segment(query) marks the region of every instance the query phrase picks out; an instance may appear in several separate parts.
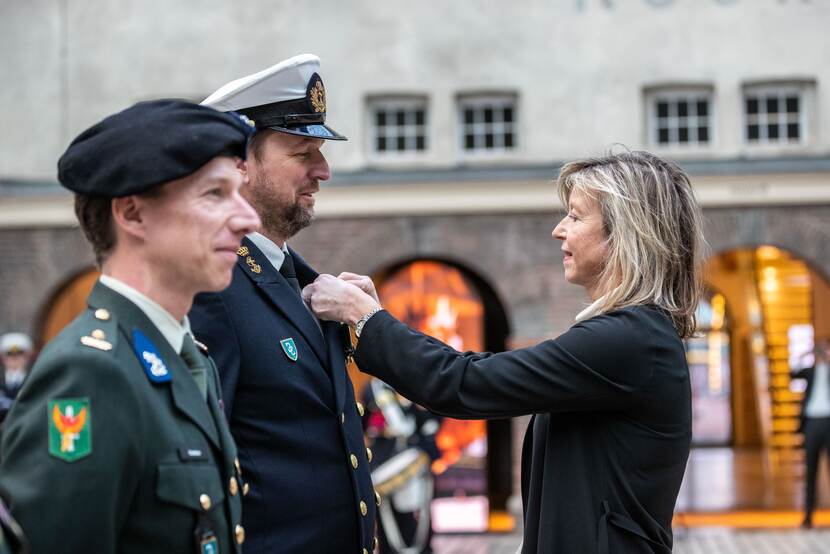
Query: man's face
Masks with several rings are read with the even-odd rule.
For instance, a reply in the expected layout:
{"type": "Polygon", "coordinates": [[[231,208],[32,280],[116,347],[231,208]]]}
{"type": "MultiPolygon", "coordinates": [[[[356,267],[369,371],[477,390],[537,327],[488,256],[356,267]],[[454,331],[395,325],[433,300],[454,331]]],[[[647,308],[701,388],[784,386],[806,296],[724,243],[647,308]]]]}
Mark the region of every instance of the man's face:
{"type": "Polygon", "coordinates": [[[14,351],[0,354],[0,361],[5,369],[15,371],[23,369],[26,369],[31,356],[31,353],[23,351],[14,351]]]}
{"type": "Polygon", "coordinates": [[[323,139],[316,139],[267,130],[260,133],[267,133],[258,139],[260,143],[256,151],[250,154],[246,163],[250,183],[245,194],[261,218],[264,231],[272,240],[281,241],[287,240],[312,222],[314,215],[315,193],[319,191],[319,182],[331,178],[328,163],[320,150],[324,143],[323,139]]]}
{"type": "Polygon", "coordinates": [[[237,251],[244,235],[258,229],[260,224],[258,216],[241,194],[246,181],[239,168],[241,160],[225,156],[215,158],[192,175],[166,184],[156,193],[139,197],[145,231],[146,253],[151,264],[162,276],[164,284],[191,293],[222,290],[230,284],[233,267],[237,259],[237,251]]]}

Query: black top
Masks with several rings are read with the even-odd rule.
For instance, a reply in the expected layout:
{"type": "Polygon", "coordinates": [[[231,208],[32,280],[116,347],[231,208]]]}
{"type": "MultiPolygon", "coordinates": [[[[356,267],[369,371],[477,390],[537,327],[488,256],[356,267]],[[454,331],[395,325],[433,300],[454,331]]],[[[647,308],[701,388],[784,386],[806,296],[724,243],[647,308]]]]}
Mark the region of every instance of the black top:
{"type": "Polygon", "coordinates": [[[496,418],[535,414],[525,437],[522,456],[522,491],[524,511],[524,553],[586,553],[671,552],[671,518],[689,454],[691,435],[691,398],[688,368],[683,344],[664,311],[650,307],[633,307],[605,314],[577,323],[561,336],[529,348],[502,353],[460,353],[437,340],[407,328],[383,310],[371,318],[364,327],[355,357],[361,369],[384,380],[410,399],[442,415],[459,418],[496,418]]]}

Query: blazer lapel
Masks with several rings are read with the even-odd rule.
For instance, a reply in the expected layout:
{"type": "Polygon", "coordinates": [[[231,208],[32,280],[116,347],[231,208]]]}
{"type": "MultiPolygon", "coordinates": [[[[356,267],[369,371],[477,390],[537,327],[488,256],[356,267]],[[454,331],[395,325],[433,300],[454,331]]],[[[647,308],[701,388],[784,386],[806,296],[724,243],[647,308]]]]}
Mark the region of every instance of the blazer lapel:
{"type": "Polygon", "coordinates": [[[346,388],[345,384],[346,374],[343,345],[340,333],[341,324],[337,322],[323,321],[321,323],[327,341],[329,360],[330,375],[334,389],[337,412],[342,412],[344,404],[346,388]]]}
{"type": "MultiPolygon", "coordinates": [[[[263,254],[249,239],[245,238],[238,252],[239,257],[237,262],[247,276],[252,279],[276,308],[283,313],[291,325],[297,328],[315,353],[324,368],[327,364],[326,346],[321,332],[308,309],[283,277],[263,254]]],[[[295,266],[301,286],[306,285],[297,262],[305,263],[300,259],[295,259],[295,266]]]]}
{"type": "Polygon", "coordinates": [[[94,287],[88,299],[89,306],[93,308],[103,307],[114,312],[123,333],[133,349],[133,329],[137,328],[154,344],[171,374],[171,380],[167,383],[155,385],[162,386],[169,384],[174,404],[180,412],[198,426],[216,447],[220,446],[218,434],[206,402],[202,397],[183,360],[172,348],[168,342],[141,310],[131,301],[99,282],[94,287]]]}

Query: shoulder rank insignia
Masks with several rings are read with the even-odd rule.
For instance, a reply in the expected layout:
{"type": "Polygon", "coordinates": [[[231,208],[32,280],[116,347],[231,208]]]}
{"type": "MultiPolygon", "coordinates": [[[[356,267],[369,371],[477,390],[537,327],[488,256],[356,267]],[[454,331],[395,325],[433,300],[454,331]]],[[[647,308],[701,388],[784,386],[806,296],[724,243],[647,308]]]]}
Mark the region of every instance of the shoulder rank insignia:
{"type": "Polygon", "coordinates": [[[100,338],[93,336],[82,336],[79,341],[86,346],[98,349],[104,351],[108,351],[112,349],[112,344],[109,342],[100,338]]]}
{"type": "Polygon", "coordinates": [[[295,343],[293,338],[290,337],[285,339],[280,340],[280,344],[284,352],[288,358],[292,361],[296,362],[298,359],[298,351],[295,343]]]}
{"type": "Polygon", "coordinates": [[[68,462],[72,462],[89,455],[92,451],[91,422],[91,407],[89,398],[67,398],[48,401],[49,454],[53,456],[68,462]]]}
{"type": "Polygon", "coordinates": [[[169,382],[171,379],[171,375],[155,345],[138,329],[134,327],[133,332],[133,348],[147,375],[151,382],[158,383],[169,382]]]}

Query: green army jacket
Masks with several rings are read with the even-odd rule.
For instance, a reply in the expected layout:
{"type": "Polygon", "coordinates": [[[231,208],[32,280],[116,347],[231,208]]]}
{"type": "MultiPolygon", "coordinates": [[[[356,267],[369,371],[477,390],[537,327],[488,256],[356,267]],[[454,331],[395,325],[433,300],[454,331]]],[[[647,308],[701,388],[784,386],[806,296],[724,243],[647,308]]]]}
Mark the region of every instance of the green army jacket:
{"type": "Polygon", "coordinates": [[[0,486],[10,501],[10,508],[31,543],[33,553],[191,553],[221,554],[238,552],[245,535],[240,523],[242,484],[235,446],[222,412],[216,366],[206,358],[208,394],[206,403],[182,359],[135,304],[98,282],[87,300],[90,307],[45,347],[7,418],[0,443],[0,486]]]}

